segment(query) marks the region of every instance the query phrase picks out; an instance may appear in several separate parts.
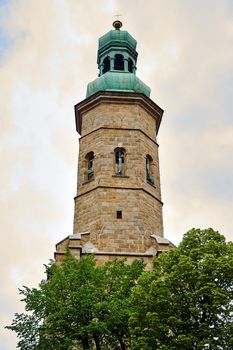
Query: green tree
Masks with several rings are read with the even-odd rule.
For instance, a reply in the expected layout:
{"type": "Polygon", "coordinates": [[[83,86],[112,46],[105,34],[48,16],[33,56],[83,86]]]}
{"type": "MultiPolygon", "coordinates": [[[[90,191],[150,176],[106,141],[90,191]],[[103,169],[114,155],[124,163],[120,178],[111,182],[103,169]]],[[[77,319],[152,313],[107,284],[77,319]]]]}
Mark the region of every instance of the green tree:
{"type": "Polygon", "coordinates": [[[187,232],[178,248],[161,255],[154,260],[153,270],[142,274],[137,284],[133,289],[132,315],[130,321],[130,325],[132,340],[132,349],[137,350],[174,350],[186,350],[221,349],[225,350],[233,348],[233,243],[226,243],[223,236],[211,229],[203,230],[193,229],[187,232]]]}
{"type": "Polygon", "coordinates": [[[49,276],[48,280],[43,280],[38,287],[31,289],[24,286],[20,291],[23,297],[26,312],[22,314],[16,314],[12,324],[6,328],[16,332],[19,338],[18,347],[23,350],[30,350],[35,349],[39,350],[50,349],[62,350],[89,349],[120,349],[124,350],[128,348],[129,340],[128,321],[130,313],[130,293],[144,267],[143,261],[136,261],[131,265],[127,265],[124,261],[120,260],[109,262],[102,266],[96,266],[95,258],[91,255],[78,261],[68,252],[61,266],[52,265],[46,267],[46,271],[49,276]]]}

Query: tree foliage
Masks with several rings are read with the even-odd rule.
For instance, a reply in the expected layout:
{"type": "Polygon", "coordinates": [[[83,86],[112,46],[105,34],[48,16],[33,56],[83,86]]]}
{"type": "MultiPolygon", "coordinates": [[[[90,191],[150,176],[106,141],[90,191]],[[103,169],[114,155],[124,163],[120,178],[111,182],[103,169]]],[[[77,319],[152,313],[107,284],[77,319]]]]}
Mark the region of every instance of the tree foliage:
{"type": "Polygon", "coordinates": [[[16,332],[19,338],[18,347],[22,350],[54,350],[83,350],[87,349],[106,350],[207,350],[225,350],[233,348],[233,244],[225,242],[224,237],[211,229],[203,230],[194,229],[185,234],[179,247],[154,258],[153,270],[143,272],[144,266],[142,261],[136,260],[129,266],[122,259],[108,262],[102,266],[96,266],[95,258],[90,256],[77,260],[68,252],[61,266],[52,265],[45,267],[49,278],[41,282],[38,288],[23,287],[20,292],[26,305],[24,314],[16,314],[11,326],[6,327],[16,332]]]}
{"type": "Polygon", "coordinates": [[[78,261],[68,252],[63,263],[59,266],[54,265],[45,267],[50,278],[41,282],[38,289],[25,287],[19,291],[23,296],[23,300],[26,304],[26,314],[16,314],[11,326],[6,327],[16,332],[19,338],[18,347],[23,350],[29,350],[36,349],[40,350],[49,349],[63,350],[76,349],[127,349],[129,341],[128,321],[130,310],[130,296],[131,290],[142,271],[144,267],[143,262],[138,260],[129,266],[122,259],[107,263],[99,268],[93,256],[88,256],[78,261]]]}
{"type": "Polygon", "coordinates": [[[193,229],[186,234],[178,248],[170,251],[166,254],[162,254],[159,258],[154,260],[154,266],[152,271],[143,273],[137,285],[133,290],[133,304],[130,325],[132,336],[133,349],[155,350],[192,349],[196,350],[207,349],[233,349],[233,247],[232,243],[226,243],[224,237],[211,229],[203,230],[193,229]]]}

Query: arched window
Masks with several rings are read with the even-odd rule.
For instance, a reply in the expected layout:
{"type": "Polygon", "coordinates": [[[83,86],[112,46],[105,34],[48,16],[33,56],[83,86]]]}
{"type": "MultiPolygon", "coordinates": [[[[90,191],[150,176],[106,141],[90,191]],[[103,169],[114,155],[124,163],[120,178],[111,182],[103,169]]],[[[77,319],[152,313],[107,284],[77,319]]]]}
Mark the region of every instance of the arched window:
{"type": "Polygon", "coordinates": [[[91,180],[94,176],[94,152],[90,152],[86,155],[85,159],[86,157],[87,166],[86,168],[87,180],[91,180]]]}
{"type": "Polygon", "coordinates": [[[109,56],[108,56],[104,58],[103,63],[103,74],[110,70],[110,60],[109,56]]]}
{"type": "Polygon", "coordinates": [[[154,179],[152,175],[153,175],[152,170],[152,164],[153,160],[151,156],[149,155],[147,155],[146,158],[146,178],[149,183],[154,184],[154,179]]]}
{"type": "Polygon", "coordinates": [[[125,158],[125,149],[123,148],[117,148],[114,150],[115,154],[115,172],[117,176],[124,176],[125,158]]]}
{"type": "Polygon", "coordinates": [[[114,60],[114,70],[124,70],[124,60],[123,55],[119,54],[116,54],[114,60]]]}
{"type": "Polygon", "coordinates": [[[129,58],[128,61],[128,71],[131,73],[133,73],[133,62],[131,58],[129,58]]]}

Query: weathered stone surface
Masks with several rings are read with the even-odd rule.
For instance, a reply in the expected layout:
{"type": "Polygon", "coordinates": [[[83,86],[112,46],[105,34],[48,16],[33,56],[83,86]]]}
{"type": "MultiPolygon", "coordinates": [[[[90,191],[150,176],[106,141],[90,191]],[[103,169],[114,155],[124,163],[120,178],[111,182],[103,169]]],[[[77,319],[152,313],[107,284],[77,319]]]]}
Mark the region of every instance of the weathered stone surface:
{"type": "Polygon", "coordinates": [[[74,225],[74,235],[67,238],[57,245],[56,260],[61,262],[66,246],[70,247],[77,258],[88,253],[88,249],[94,252],[99,264],[111,259],[127,257],[129,262],[136,258],[143,257],[146,263],[150,265],[152,256],[172,247],[169,241],[161,245],[156,237],[163,237],[163,225],[158,150],[158,145],[156,141],[157,133],[162,114],[162,110],[146,97],[136,94],[132,103],[132,97],[127,104],[127,96],[115,93],[108,96],[98,94],[98,104],[93,96],[93,103],[90,98],[83,102],[76,110],[78,127],[81,134],[79,151],[77,193],[75,200],[74,225]],[[115,148],[125,148],[124,168],[122,176],[118,176],[116,170],[116,157],[115,148]],[[87,156],[90,152],[94,152],[94,176],[88,179],[88,163],[87,156]],[[147,181],[146,170],[146,158],[149,154],[152,160],[150,166],[154,184],[147,181]],[[122,218],[117,218],[117,212],[121,212],[122,218]],[[87,234],[78,235],[83,232],[87,234]]]}
{"type": "Polygon", "coordinates": [[[158,146],[156,142],[156,124],[154,116],[138,104],[110,103],[101,102],[82,115],[82,136],[80,140],[78,178],[77,195],[75,199],[74,232],[90,231],[90,240],[99,250],[117,252],[145,252],[150,246],[150,235],[155,234],[163,236],[162,209],[158,153],[158,146]],[[116,176],[115,151],[117,147],[125,148],[124,176],[116,176]],[[87,176],[87,161],[86,157],[89,152],[94,152],[94,177],[89,182],[87,176]],[[146,181],[146,157],[149,153],[153,160],[151,169],[154,180],[154,186],[146,181]],[[117,219],[116,211],[122,211],[122,219],[117,219]]]}

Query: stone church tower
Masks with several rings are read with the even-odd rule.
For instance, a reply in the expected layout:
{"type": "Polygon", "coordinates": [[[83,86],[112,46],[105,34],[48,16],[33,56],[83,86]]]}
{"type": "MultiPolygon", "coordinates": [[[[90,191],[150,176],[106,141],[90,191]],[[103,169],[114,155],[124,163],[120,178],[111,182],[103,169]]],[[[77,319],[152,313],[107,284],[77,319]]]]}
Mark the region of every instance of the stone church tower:
{"type": "Polygon", "coordinates": [[[158,151],[157,136],[163,114],[163,110],[150,99],[150,88],[141,81],[136,75],[137,55],[136,46],[138,42],[126,31],[121,30],[122,23],[116,20],[113,24],[114,30],[110,31],[100,38],[97,57],[99,72],[99,77],[88,84],[86,98],[75,106],[76,129],[80,136],[78,170],[77,193],[75,198],[74,225],[73,234],[67,237],[56,245],[55,258],[57,262],[62,260],[68,246],[74,255],[79,258],[88,253],[94,253],[99,263],[120,257],[126,257],[130,261],[136,258],[143,257],[146,262],[150,263],[152,256],[170,248],[174,246],[163,236],[163,223],[158,151]]]}

